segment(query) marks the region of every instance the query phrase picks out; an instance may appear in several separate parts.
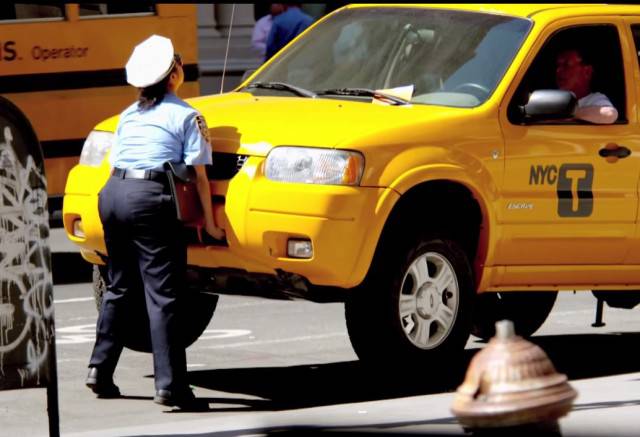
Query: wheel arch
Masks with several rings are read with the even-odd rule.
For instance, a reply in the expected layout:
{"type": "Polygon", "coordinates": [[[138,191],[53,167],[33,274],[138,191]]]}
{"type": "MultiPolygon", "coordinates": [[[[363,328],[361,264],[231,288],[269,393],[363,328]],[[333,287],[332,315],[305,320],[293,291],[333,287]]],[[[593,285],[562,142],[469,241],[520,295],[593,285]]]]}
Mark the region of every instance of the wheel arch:
{"type": "Polygon", "coordinates": [[[396,244],[409,229],[414,229],[419,226],[443,231],[461,244],[474,271],[475,285],[480,283],[482,272],[489,249],[489,229],[492,221],[486,200],[479,190],[467,181],[450,178],[439,178],[421,181],[411,186],[397,184],[394,191],[400,191],[400,195],[392,206],[383,226],[365,279],[370,276],[373,266],[380,261],[381,255],[391,245],[396,244]],[[446,205],[446,214],[429,215],[428,206],[415,206],[425,202],[432,205],[446,205]],[[427,214],[426,221],[415,213],[421,211],[427,214]]]}

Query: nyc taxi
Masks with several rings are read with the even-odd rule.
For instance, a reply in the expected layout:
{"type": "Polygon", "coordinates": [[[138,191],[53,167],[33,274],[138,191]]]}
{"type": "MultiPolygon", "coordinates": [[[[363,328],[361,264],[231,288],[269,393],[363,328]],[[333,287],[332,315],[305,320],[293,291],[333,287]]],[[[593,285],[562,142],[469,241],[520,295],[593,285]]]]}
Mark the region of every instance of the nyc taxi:
{"type": "MultiPolygon", "coordinates": [[[[640,131],[638,124],[640,7],[585,5],[359,5],[346,6],[314,24],[232,92],[188,100],[206,117],[213,145],[213,164],[209,170],[215,214],[227,233],[226,245],[203,244],[194,237],[189,247],[190,281],[197,290],[271,296],[278,294],[318,301],[344,301],[346,322],[353,347],[362,360],[421,363],[450,357],[462,350],[470,334],[491,337],[495,320],[511,318],[519,335],[530,335],[543,324],[560,290],[593,290],[600,304],[630,308],[640,302],[640,233],[639,221],[640,131]],[[605,94],[619,112],[611,124],[594,124],[575,118],[576,95],[556,87],[556,57],[560,49],[584,45],[591,52],[592,90],[605,94]]],[[[86,140],[79,165],[74,168],[67,181],[63,215],[65,230],[87,261],[96,265],[96,292],[101,295],[106,254],[97,207],[97,195],[110,173],[107,158],[117,117],[100,122],[86,140]]]]}

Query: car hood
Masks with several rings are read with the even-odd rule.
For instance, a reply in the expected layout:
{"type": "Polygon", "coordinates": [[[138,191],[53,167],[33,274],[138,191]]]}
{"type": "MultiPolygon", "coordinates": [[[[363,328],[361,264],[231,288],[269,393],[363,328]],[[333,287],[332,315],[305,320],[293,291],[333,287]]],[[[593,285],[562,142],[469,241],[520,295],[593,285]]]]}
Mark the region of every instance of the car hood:
{"type": "MultiPolygon", "coordinates": [[[[355,102],[342,99],[257,96],[237,92],[189,99],[189,103],[203,114],[207,122],[214,152],[221,152],[260,156],[265,156],[274,147],[284,145],[335,148],[370,144],[378,138],[388,138],[388,132],[400,133],[407,136],[407,142],[414,142],[418,136],[424,138],[423,124],[433,125],[437,120],[462,114],[470,109],[420,105],[391,106],[383,104],[355,102]]],[[[394,136],[394,142],[404,140],[394,136]]]]}

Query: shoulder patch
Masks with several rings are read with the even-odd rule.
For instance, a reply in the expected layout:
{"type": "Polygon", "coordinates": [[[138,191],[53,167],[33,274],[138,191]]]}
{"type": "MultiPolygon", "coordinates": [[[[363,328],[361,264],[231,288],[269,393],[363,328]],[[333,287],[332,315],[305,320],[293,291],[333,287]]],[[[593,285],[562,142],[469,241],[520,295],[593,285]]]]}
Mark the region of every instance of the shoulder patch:
{"type": "Polygon", "coordinates": [[[210,139],[209,130],[204,117],[200,114],[195,117],[195,119],[196,123],[201,134],[205,140],[209,143],[210,143],[210,139]]]}

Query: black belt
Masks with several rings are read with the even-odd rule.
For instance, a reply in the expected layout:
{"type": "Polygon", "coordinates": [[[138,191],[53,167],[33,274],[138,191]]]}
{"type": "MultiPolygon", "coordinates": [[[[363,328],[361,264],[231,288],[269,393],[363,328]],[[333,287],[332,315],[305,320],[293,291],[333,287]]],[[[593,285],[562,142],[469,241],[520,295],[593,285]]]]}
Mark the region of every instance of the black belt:
{"type": "Polygon", "coordinates": [[[130,169],[126,169],[114,168],[112,172],[112,176],[124,179],[144,179],[164,182],[168,180],[165,172],[161,171],[152,170],[130,169]]]}

